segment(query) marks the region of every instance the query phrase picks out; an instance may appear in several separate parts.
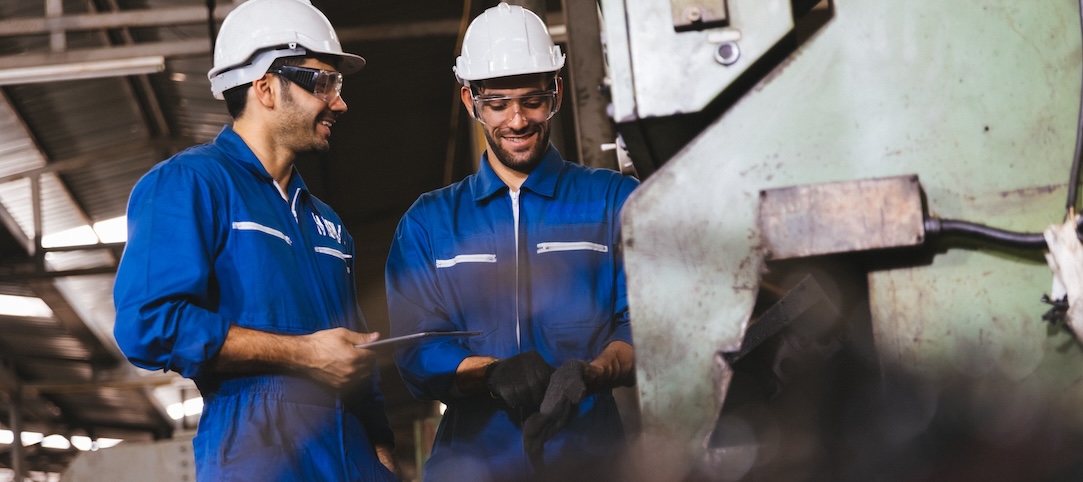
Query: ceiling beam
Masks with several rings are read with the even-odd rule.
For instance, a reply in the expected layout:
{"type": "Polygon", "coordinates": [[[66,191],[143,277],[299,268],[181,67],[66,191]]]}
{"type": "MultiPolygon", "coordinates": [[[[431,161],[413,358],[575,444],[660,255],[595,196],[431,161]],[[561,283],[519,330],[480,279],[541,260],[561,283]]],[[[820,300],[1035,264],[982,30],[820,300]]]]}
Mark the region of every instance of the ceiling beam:
{"type": "MultiPolygon", "coordinates": [[[[0,36],[16,36],[48,34],[58,31],[70,31],[161,26],[202,23],[207,21],[207,9],[203,7],[176,7],[118,11],[103,13],[61,15],[52,17],[18,18],[14,19],[0,20],[0,36]]],[[[222,4],[215,9],[215,19],[221,21],[235,6],[228,4],[222,4]]]]}
{"type": "Polygon", "coordinates": [[[38,278],[25,281],[50,308],[63,331],[77,339],[86,349],[90,355],[89,361],[95,370],[99,369],[116,367],[124,358],[115,344],[103,342],[98,336],[78,314],[56,287],[50,279],[38,278]]]}
{"type": "MultiPolygon", "coordinates": [[[[27,282],[33,280],[53,279],[65,277],[96,275],[115,274],[117,266],[102,266],[100,267],[75,269],[56,271],[52,271],[30,268],[25,268],[7,269],[0,273],[0,283],[12,283],[27,282]]],[[[90,245],[82,249],[96,249],[99,245],[90,245]]]]}
{"type": "MultiPolygon", "coordinates": [[[[0,36],[15,36],[48,34],[59,31],[129,28],[202,23],[207,20],[206,9],[202,7],[180,7],[143,10],[129,10],[103,13],[64,15],[55,17],[23,18],[0,20],[0,36]]],[[[452,35],[457,35],[460,28],[460,19],[440,19],[414,22],[337,29],[341,42],[347,42],[452,35]]],[[[221,21],[235,7],[223,4],[215,9],[215,19],[221,21]]]]}
{"type": "MultiPolygon", "coordinates": [[[[124,84],[128,93],[133,98],[134,110],[136,114],[146,120],[147,125],[152,131],[152,136],[169,136],[170,128],[165,118],[163,110],[158,100],[157,94],[147,75],[138,75],[130,76],[124,84]]],[[[120,39],[118,43],[125,45],[133,45],[135,41],[130,28],[125,27],[120,30],[119,35],[120,39]]],[[[111,13],[119,13],[121,10],[116,0],[108,0],[107,3],[111,13]]],[[[113,45],[109,33],[103,30],[99,34],[105,45],[113,45]]],[[[95,12],[96,6],[94,0],[88,0],[88,9],[95,12]]]]}
{"type": "Polygon", "coordinates": [[[89,49],[70,50],[61,52],[26,53],[17,55],[0,56],[0,64],[7,68],[13,68],[98,61],[157,56],[168,57],[177,57],[206,55],[210,54],[210,41],[206,38],[177,41],[153,42],[130,45],[89,49]]]}
{"type": "MultiPolygon", "coordinates": [[[[162,56],[166,58],[209,55],[211,51],[210,41],[207,37],[189,40],[154,42],[93,49],[83,49],[52,52],[25,53],[17,55],[0,56],[0,64],[7,68],[13,68],[122,59],[139,57],[162,56]]],[[[349,28],[339,29],[340,40],[345,43],[394,40],[440,36],[456,36],[459,28],[459,20],[437,20],[420,22],[349,28]]],[[[567,40],[565,25],[554,25],[549,28],[556,42],[562,42],[567,40]]]]}
{"type": "MultiPolygon", "coordinates": [[[[21,401],[20,406],[23,421],[51,421],[53,415],[51,410],[56,408],[53,403],[39,396],[35,393],[29,393],[24,389],[24,385],[15,369],[16,363],[8,357],[0,357],[0,391],[4,396],[0,397],[0,408],[4,409],[6,414],[10,415],[11,406],[15,400],[21,401]]],[[[7,425],[11,421],[6,418],[0,421],[0,425],[7,425]]]]}
{"type": "Polygon", "coordinates": [[[0,205],[0,225],[7,229],[13,239],[24,249],[26,254],[33,253],[35,248],[34,244],[34,240],[28,237],[8,210],[0,205]]]}

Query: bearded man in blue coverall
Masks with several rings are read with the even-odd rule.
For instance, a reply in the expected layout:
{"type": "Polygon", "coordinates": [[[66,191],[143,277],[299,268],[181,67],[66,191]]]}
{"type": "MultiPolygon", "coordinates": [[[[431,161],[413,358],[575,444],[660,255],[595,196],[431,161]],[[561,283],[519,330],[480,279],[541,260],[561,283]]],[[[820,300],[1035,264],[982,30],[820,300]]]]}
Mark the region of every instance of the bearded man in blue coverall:
{"type": "Polygon", "coordinates": [[[154,167],[134,187],[128,207],[128,243],[118,270],[114,292],[117,314],[114,332],[119,346],[134,365],[153,370],[171,370],[194,380],[205,402],[194,443],[197,478],[203,481],[397,481],[392,434],[385,414],[374,351],[354,347],[376,340],[378,333],[368,333],[356,301],[353,240],[334,211],[311,194],[292,164],[299,153],[326,150],[334,120],[348,109],[340,94],[343,74],[361,70],[365,59],[343,52],[329,20],[306,0],[252,0],[233,9],[220,28],[210,78],[215,98],[224,98],[233,120],[211,143],[193,147],[154,167]]]}
{"type": "Polygon", "coordinates": [[[475,337],[434,339],[395,353],[401,376],[416,398],[442,400],[446,406],[424,474],[428,481],[610,480],[625,437],[611,388],[634,383],[634,359],[622,261],[619,255],[619,210],[638,182],[611,170],[588,168],[565,161],[549,142],[550,119],[559,107],[564,89],[559,72],[565,61],[541,20],[527,9],[502,3],[474,19],[466,33],[454,73],[462,81],[461,100],[483,127],[487,144],[478,172],[453,185],[420,196],[399,223],[385,270],[392,336],[433,331],[481,331],[475,337]]]}

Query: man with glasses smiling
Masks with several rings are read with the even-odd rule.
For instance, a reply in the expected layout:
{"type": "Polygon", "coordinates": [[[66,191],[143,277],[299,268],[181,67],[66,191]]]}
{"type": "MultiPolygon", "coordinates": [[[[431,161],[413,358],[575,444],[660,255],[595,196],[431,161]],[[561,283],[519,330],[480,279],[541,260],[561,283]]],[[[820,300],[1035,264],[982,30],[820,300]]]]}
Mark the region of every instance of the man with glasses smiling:
{"type": "Polygon", "coordinates": [[[114,295],[117,314],[114,332],[118,344],[132,363],[146,369],[175,371],[193,380],[203,396],[204,408],[193,445],[198,480],[303,481],[396,481],[393,440],[378,385],[377,354],[355,347],[378,339],[366,327],[356,299],[353,240],[334,211],[311,194],[293,164],[299,153],[326,151],[336,118],[348,109],[341,95],[342,76],[362,69],[363,58],[343,51],[332,27],[324,15],[306,0],[250,0],[232,11],[220,27],[209,77],[213,96],[224,100],[233,120],[211,143],[193,147],[154,167],[134,187],[128,207],[129,239],[117,273],[114,295]]]}
{"type": "Polygon", "coordinates": [[[434,331],[481,331],[477,337],[433,340],[395,353],[401,375],[414,396],[447,404],[425,472],[426,480],[614,480],[614,463],[622,450],[623,431],[611,388],[634,383],[634,357],[619,242],[619,211],[638,181],[611,170],[593,169],[565,161],[549,141],[552,119],[564,97],[560,72],[565,60],[538,16],[526,9],[502,3],[479,16],[468,26],[454,71],[461,84],[461,102],[481,124],[487,144],[478,172],[455,184],[421,196],[400,221],[385,269],[392,336],[434,331]]]}

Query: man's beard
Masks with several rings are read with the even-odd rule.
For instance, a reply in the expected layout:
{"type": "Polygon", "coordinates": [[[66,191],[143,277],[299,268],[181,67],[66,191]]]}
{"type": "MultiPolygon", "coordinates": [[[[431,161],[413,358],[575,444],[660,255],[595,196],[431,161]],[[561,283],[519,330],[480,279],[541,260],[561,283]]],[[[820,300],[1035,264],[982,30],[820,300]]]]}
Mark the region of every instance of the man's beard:
{"type": "Polygon", "coordinates": [[[318,116],[314,119],[310,119],[288,89],[283,91],[283,105],[289,109],[281,121],[277,137],[289,144],[292,150],[297,154],[325,153],[329,150],[330,146],[328,141],[319,135],[317,125],[321,116],[318,116]]]}
{"type": "Polygon", "coordinates": [[[506,167],[521,173],[528,174],[539,165],[544,156],[549,144],[550,132],[548,125],[539,125],[536,132],[539,140],[525,154],[526,158],[523,158],[524,154],[519,154],[513,153],[505,149],[494,139],[492,131],[485,129],[484,134],[492,151],[491,154],[496,157],[499,162],[506,167]]]}

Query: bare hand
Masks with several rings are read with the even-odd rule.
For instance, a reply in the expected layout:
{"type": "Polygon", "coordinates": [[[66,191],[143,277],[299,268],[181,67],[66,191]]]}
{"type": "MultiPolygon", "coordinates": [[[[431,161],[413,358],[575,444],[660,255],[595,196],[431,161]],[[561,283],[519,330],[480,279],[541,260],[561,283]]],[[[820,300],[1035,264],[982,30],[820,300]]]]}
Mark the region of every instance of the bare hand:
{"type": "Polygon", "coordinates": [[[620,341],[614,341],[609,344],[597,358],[589,363],[585,368],[585,377],[588,387],[593,390],[599,390],[622,386],[633,386],[635,381],[635,357],[634,348],[626,342],[620,341]]]}
{"type": "Polygon", "coordinates": [[[382,445],[376,445],[375,449],[378,460],[390,471],[397,477],[401,478],[402,476],[401,471],[394,456],[392,449],[390,447],[382,445]]]}
{"type": "Polygon", "coordinates": [[[373,342],[379,338],[379,333],[358,333],[342,328],[334,328],[302,336],[299,365],[314,379],[338,389],[367,380],[372,374],[377,361],[377,355],[371,350],[356,348],[355,345],[373,342]]]}

